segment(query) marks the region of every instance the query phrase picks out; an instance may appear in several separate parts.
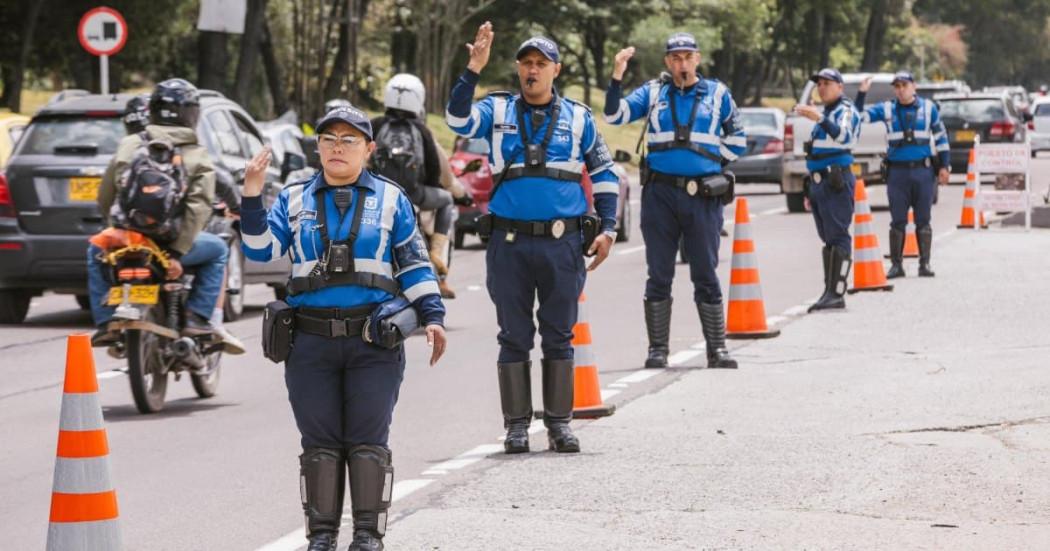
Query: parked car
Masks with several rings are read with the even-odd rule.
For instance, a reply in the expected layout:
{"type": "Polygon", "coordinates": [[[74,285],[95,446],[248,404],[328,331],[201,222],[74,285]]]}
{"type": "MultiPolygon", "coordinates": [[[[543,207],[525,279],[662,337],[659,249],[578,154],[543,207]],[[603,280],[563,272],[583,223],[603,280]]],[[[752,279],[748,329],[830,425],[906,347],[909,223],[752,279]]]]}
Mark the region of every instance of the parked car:
{"type": "MultiPolygon", "coordinates": [[[[103,173],[125,133],[121,116],[130,94],[95,95],[77,92],[58,95],[32,118],[0,179],[0,323],[19,323],[25,318],[31,297],[47,290],[76,295],[81,308],[87,308],[86,267],[87,238],[103,229],[103,219],[95,203],[103,173]]],[[[253,120],[243,109],[217,92],[202,91],[198,135],[218,168],[241,175],[248,159],[263,146],[263,139],[253,120]]],[[[243,284],[263,281],[275,287],[281,295],[291,266],[287,260],[275,266],[244,262],[238,240],[231,246],[228,299],[243,307],[243,284]]],[[[268,171],[264,198],[271,204],[282,188],[277,166],[268,171]]]]}
{"type": "Polygon", "coordinates": [[[1030,108],[1032,113],[1032,119],[1027,124],[1033,157],[1035,157],[1039,151],[1045,151],[1050,150],[1050,97],[1042,96],[1038,96],[1033,102],[1030,108]]]}
{"type": "Polygon", "coordinates": [[[0,169],[2,169],[7,163],[19,138],[30,120],[27,116],[11,113],[0,114],[0,169]]]}
{"type": "MultiPolygon", "coordinates": [[[[815,123],[804,117],[789,113],[785,125],[785,168],[781,186],[790,212],[804,212],[803,182],[808,173],[805,166],[804,142],[808,140],[815,123]]],[[[853,149],[854,163],[851,171],[859,178],[863,178],[868,185],[881,184],[880,166],[887,150],[886,129],[882,120],[862,124],[860,137],[853,149]]],[[[892,83],[893,73],[848,73],[843,75],[845,97],[855,99],[861,81],[870,75],[873,79],[872,86],[866,96],[865,107],[895,98],[892,83]]],[[[799,98],[799,103],[807,105],[822,105],[814,83],[808,81],[799,98]]]]}
{"type": "Polygon", "coordinates": [[[745,153],[727,167],[736,175],[736,183],[764,183],[779,182],[783,179],[784,161],[784,128],[786,116],[782,110],[775,108],[743,107],[739,109],[740,119],[747,136],[747,143],[745,153]]]}
{"type": "Polygon", "coordinates": [[[947,130],[951,152],[951,165],[953,173],[966,173],[969,154],[975,137],[979,135],[983,143],[994,142],[1024,142],[1026,130],[1024,115],[1018,111],[1010,96],[1005,91],[996,93],[951,94],[938,96],[940,116],[947,130]]]}
{"type": "Polygon", "coordinates": [[[286,185],[297,182],[310,177],[315,173],[315,169],[307,166],[307,154],[302,147],[306,137],[297,124],[279,119],[272,121],[258,123],[260,129],[269,142],[277,164],[281,167],[281,179],[286,185]]]}
{"type": "Polygon", "coordinates": [[[970,88],[964,81],[956,80],[948,80],[950,81],[930,82],[926,82],[918,83],[916,87],[918,95],[926,99],[935,99],[935,95],[939,94],[958,93],[967,93],[972,92],[970,88]]]}
{"type": "Polygon", "coordinates": [[[1016,85],[1014,86],[992,86],[983,88],[981,92],[994,94],[1005,93],[1012,99],[1015,105],[1016,109],[1019,113],[1026,114],[1030,112],[1030,101],[1029,94],[1023,86],[1016,85]]]}

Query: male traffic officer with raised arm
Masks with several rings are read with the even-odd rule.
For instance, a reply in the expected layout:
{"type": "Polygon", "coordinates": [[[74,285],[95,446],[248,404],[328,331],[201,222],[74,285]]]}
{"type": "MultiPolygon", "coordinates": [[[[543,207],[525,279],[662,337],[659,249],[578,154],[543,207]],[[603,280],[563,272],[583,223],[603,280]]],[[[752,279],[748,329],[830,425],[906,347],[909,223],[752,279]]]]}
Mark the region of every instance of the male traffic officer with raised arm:
{"type": "Polygon", "coordinates": [[[858,108],[863,109],[862,121],[883,121],[887,127],[888,149],[886,158],[888,163],[887,191],[891,214],[891,227],[889,235],[889,251],[892,265],[886,278],[904,277],[903,250],[909,209],[913,210],[919,251],[919,277],[931,277],[935,275],[930,266],[932,239],[931,214],[935,185],[947,185],[950,173],[950,150],[946,131],[935,103],[917,95],[914,77],[909,71],[896,72],[892,82],[897,99],[880,103],[864,109],[864,97],[871,84],[871,78],[866,79],[860,86],[857,101],[858,108]]]}
{"type": "Polygon", "coordinates": [[[809,77],[817,86],[823,109],[808,105],[797,105],[794,112],[815,122],[810,139],[805,145],[808,180],[808,195],[819,237],[825,243],[822,252],[825,288],[821,297],[809,308],[810,312],[826,309],[840,309],[845,307],[844,297],[851,263],[851,240],[849,228],[853,214],[855,175],[850,171],[853,160],[852,151],[860,132],[860,116],[852,101],[843,96],[843,79],[838,70],[826,68],[809,77]]]}
{"type": "Polygon", "coordinates": [[[665,65],[670,73],[647,82],[623,98],[621,80],[635,49],[629,46],[616,55],[612,79],[607,90],[604,117],[609,124],[621,125],[646,117],[649,156],[642,159],[641,173],[643,186],[641,220],[648,270],[644,307],[650,349],[644,366],[658,368],[667,366],[671,312],[671,289],[679,240],[684,239],[697,304],[707,348],[708,368],[737,368],[737,363],[729,355],[725,345],[725,317],[720,283],[716,272],[724,207],[733,197],[731,174],[723,177],[723,167],[744,152],[746,140],[730,90],[718,80],[702,78],[696,71],[701,59],[695,38],[687,33],[675,33],[666,42],[665,65]]]}
{"type": "Polygon", "coordinates": [[[500,351],[497,370],[507,437],[504,443],[507,454],[529,451],[528,429],[532,413],[529,355],[535,336],[534,314],[538,320],[543,352],[542,364],[544,415],[550,449],[560,452],[579,452],[579,442],[569,429],[573,403],[573,330],[577,317],[577,302],[585,281],[584,235],[595,236],[587,252],[596,256],[588,269],[594,270],[607,256],[614,241],[618,184],[608,150],[597,131],[588,107],[560,96],[552,84],[560,71],[558,46],[548,39],[538,36],[523,42],[516,55],[521,94],[497,92],[471,104],[479,74],[488,61],[493,38],[491,23],[481,24],[470,50],[468,67],[453,86],[446,116],[449,127],[460,136],[486,139],[490,144],[490,160],[494,173],[500,175],[491,195],[490,216],[481,232],[491,234],[487,252],[487,287],[498,312],[500,351]],[[585,218],[587,204],[581,181],[584,169],[590,173],[600,229],[591,218],[585,218]],[[538,296],[539,308],[533,311],[538,296]]]}

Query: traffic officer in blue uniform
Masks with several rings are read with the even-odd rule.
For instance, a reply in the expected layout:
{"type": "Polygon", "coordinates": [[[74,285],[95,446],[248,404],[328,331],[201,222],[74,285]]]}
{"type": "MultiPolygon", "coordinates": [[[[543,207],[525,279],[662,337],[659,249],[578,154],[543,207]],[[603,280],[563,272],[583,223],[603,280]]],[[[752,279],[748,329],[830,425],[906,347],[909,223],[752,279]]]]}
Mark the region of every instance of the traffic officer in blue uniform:
{"type": "Polygon", "coordinates": [[[729,355],[725,345],[725,317],[720,283],[716,273],[724,206],[733,199],[733,176],[722,169],[745,151],[746,137],[729,89],[716,79],[705,79],[696,71],[701,57],[695,38],[687,33],[675,33],[667,40],[664,61],[669,72],[645,83],[624,97],[621,80],[635,48],[625,48],[616,55],[612,79],[607,90],[604,117],[609,124],[620,125],[646,118],[648,156],[641,159],[642,206],[641,227],[646,247],[648,270],[644,307],[649,343],[646,367],[667,367],[672,298],[671,291],[679,240],[683,238],[707,350],[708,368],[737,368],[737,363],[729,355]]]}
{"type": "Polygon", "coordinates": [[[866,79],[860,86],[857,101],[858,109],[863,109],[862,121],[883,121],[887,127],[888,150],[885,165],[888,169],[887,191],[891,213],[891,227],[889,235],[889,250],[892,265],[886,278],[904,277],[903,252],[909,209],[913,210],[919,254],[919,277],[931,277],[935,275],[930,266],[932,238],[931,215],[932,205],[936,184],[947,185],[950,174],[949,142],[936,105],[933,101],[918,96],[913,75],[905,70],[895,74],[892,82],[896,99],[864,108],[864,96],[870,87],[871,79],[866,79]]]}
{"type": "Polygon", "coordinates": [[[826,309],[840,309],[845,307],[844,295],[847,287],[847,278],[851,265],[851,240],[849,228],[853,214],[855,177],[850,168],[853,161],[852,150],[860,133],[860,115],[851,100],[843,96],[843,80],[840,72],[832,68],[826,68],[811,76],[824,108],[801,104],[795,107],[795,113],[816,122],[812,130],[810,140],[805,143],[808,197],[817,228],[818,235],[825,244],[822,251],[825,288],[821,297],[809,308],[810,312],[826,309]]]}
{"type": "Polygon", "coordinates": [[[484,139],[490,143],[490,162],[498,178],[481,232],[490,235],[486,256],[488,292],[496,307],[499,332],[498,378],[507,437],[504,442],[506,453],[529,452],[528,429],[532,415],[530,357],[536,331],[534,316],[538,319],[542,345],[542,391],[549,448],[558,452],[578,452],[581,446],[569,427],[573,406],[573,328],[577,319],[577,304],[585,282],[584,253],[596,256],[587,269],[594,270],[608,255],[615,238],[618,180],[611,170],[612,159],[587,106],[560,96],[552,84],[561,69],[558,46],[548,38],[534,37],[524,42],[516,53],[521,94],[495,93],[471,104],[479,74],[488,61],[493,37],[491,23],[482,23],[469,50],[469,64],[452,88],[445,119],[452,130],[461,136],[484,139]],[[585,169],[591,175],[595,208],[599,219],[587,216],[587,202],[580,180],[585,169]]]}
{"type": "Polygon", "coordinates": [[[354,538],[349,550],[370,551],[381,549],[392,488],[393,470],[388,442],[389,426],[406,364],[403,345],[377,346],[374,326],[367,322],[378,306],[401,302],[414,308],[433,349],[430,362],[432,366],[445,351],[444,309],[425,245],[418,231],[412,205],[398,185],[363,169],[375,147],[368,115],[353,107],[338,107],[325,114],[316,126],[322,169],[311,178],[284,188],[268,213],[260,197],[270,156],[268,147],[250,162],[246,172],[241,218],[244,254],[251,260],[268,263],[290,253],[293,265],[287,302],[294,310],[294,329],[284,375],[293,412],[301,436],[300,483],[310,551],[336,550],[347,470],[353,511],[354,538]]]}

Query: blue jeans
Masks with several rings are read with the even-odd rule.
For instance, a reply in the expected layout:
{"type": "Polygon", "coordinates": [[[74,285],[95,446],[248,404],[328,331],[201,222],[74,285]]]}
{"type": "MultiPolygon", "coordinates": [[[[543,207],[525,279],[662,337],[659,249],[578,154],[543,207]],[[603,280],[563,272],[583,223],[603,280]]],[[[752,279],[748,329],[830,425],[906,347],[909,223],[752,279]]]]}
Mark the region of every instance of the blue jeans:
{"type": "MultiPolygon", "coordinates": [[[[205,319],[210,319],[224,283],[225,268],[228,257],[228,246],[221,238],[213,234],[202,232],[196,237],[191,248],[179,261],[184,268],[197,267],[196,274],[187,303],[187,308],[205,319]]],[[[96,245],[90,245],[87,252],[88,272],[88,287],[93,320],[97,327],[106,323],[112,318],[115,308],[106,304],[110,287],[104,272],[110,267],[102,263],[97,258],[102,251],[96,245]]]]}

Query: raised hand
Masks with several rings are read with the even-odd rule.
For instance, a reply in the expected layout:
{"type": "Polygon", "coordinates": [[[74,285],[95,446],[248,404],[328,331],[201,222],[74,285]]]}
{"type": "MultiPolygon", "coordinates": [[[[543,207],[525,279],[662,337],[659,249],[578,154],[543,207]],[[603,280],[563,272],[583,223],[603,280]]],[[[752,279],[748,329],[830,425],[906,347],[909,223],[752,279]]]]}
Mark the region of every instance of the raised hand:
{"type": "Polygon", "coordinates": [[[270,164],[271,150],[269,146],[265,146],[262,150],[251,159],[246,165],[242,195],[244,197],[253,197],[260,196],[265,182],[265,176],[267,168],[270,164]]]}
{"type": "Polygon", "coordinates": [[[466,44],[469,54],[468,69],[479,74],[488,62],[491,51],[491,47],[494,35],[491,23],[487,21],[479,27],[473,43],[466,44]]]}
{"type": "Polygon", "coordinates": [[[620,50],[615,56],[614,63],[613,78],[617,80],[622,80],[630,59],[635,54],[635,49],[632,45],[628,47],[620,50]]]}

